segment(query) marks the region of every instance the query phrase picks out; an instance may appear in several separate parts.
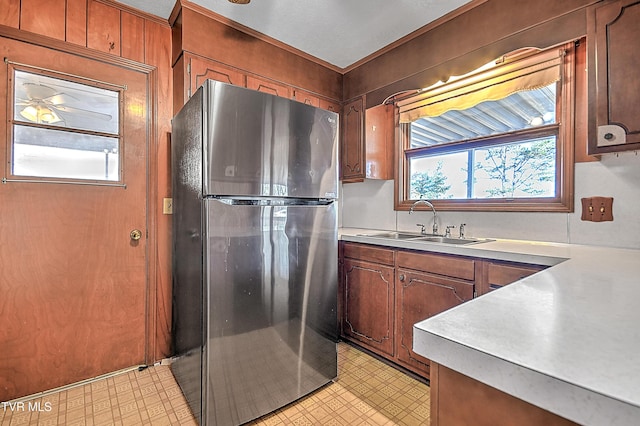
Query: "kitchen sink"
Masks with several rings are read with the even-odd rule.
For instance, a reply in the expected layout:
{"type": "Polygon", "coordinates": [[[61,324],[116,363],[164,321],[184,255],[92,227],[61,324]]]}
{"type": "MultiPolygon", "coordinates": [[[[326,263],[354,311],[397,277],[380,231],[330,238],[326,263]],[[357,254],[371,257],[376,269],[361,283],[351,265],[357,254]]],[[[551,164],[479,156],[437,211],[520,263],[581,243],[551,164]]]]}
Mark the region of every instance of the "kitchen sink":
{"type": "Polygon", "coordinates": [[[386,238],[393,239],[401,239],[399,240],[408,239],[413,239],[423,237],[423,235],[418,233],[412,233],[392,232],[376,234],[364,234],[364,235],[372,237],[386,238]]]}
{"type": "Polygon", "coordinates": [[[448,237],[437,235],[426,235],[418,233],[392,232],[385,232],[387,233],[371,234],[362,234],[363,236],[399,240],[405,240],[429,242],[448,244],[461,245],[473,244],[494,241],[489,239],[463,238],[448,237]]]}
{"type": "Polygon", "coordinates": [[[476,243],[491,241],[485,239],[463,238],[456,238],[440,236],[429,236],[425,237],[420,237],[415,240],[430,242],[434,242],[450,244],[455,244],[462,245],[476,243]]]}

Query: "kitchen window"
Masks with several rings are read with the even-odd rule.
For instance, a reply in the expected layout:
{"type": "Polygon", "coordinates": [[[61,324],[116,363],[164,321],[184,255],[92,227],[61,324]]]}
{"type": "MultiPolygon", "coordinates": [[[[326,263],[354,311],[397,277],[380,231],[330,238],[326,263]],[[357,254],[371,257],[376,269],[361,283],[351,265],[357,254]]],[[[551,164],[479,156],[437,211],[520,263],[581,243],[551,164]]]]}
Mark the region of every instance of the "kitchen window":
{"type": "Polygon", "coordinates": [[[120,112],[123,88],[78,77],[7,62],[9,66],[10,85],[12,94],[10,161],[3,181],[115,184],[122,183],[121,138],[120,112]]]}
{"type": "Polygon", "coordinates": [[[466,75],[436,85],[395,101],[400,123],[399,158],[396,193],[396,209],[407,209],[418,199],[429,199],[439,210],[528,211],[573,211],[573,123],[574,73],[574,42],[560,47],[543,51],[526,49],[504,57],[466,75]]]}

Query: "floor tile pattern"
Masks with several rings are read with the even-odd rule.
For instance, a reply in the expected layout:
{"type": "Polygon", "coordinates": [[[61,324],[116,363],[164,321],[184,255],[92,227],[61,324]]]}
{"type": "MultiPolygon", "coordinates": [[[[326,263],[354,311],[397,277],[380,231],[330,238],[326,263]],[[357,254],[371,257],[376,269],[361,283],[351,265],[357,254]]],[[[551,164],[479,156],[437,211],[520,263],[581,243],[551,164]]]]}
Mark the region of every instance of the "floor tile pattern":
{"type": "Polygon", "coordinates": [[[428,386],[374,358],[354,347],[341,342],[338,347],[338,358],[339,372],[337,381],[326,386],[310,395],[271,414],[251,423],[252,426],[301,425],[344,426],[390,425],[424,426],[429,424],[429,411],[430,403],[428,386]]]}
{"type": "MultiPolygon", "coordinates": [[[[0,426],[35,425],[52,426],[59,425],[73,426],[142,425],[160,426],[169,425],[189,426],[197,424],[168,366],[156,366],[140,371],[135,370],[29,400],[16,402],[11,406],[0,402],[0,426]]],[[[251,423],[252,426],[297,425],[348,426],[367,425],[427,425],[429,421],[429,388],[424,384],[347,344],[341,342],[338,346],[339,376],[337,381],[328,385],[300,400],[251,423]]]]}

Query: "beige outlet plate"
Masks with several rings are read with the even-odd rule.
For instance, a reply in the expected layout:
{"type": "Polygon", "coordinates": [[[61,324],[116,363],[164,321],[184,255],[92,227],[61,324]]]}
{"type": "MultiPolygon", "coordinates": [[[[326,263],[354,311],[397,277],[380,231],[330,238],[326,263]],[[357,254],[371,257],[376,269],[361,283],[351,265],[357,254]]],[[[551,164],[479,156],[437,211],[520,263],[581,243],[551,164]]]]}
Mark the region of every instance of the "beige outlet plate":
{"type": "Polygon", "coordinates": [[[168,215],[172,214],[172,209],[173,205],[172,202],[172,198],[164,198],[163,201],[163,214],[167,214],[168,215]]]}

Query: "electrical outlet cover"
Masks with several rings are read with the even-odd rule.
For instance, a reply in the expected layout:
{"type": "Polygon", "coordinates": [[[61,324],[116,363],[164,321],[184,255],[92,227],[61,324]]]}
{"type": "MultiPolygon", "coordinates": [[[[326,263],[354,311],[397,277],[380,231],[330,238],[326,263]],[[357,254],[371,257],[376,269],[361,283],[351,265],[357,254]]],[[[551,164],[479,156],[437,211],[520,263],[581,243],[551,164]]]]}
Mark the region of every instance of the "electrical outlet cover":
{"type": "Polygon", "coordinates": [[[613,215],[612,211],[613,197],[588,197],[581,199],[582,205],[582,213],[581,220],[586,221],[598,222],[609,221],[613,221],[613,215]]]}

